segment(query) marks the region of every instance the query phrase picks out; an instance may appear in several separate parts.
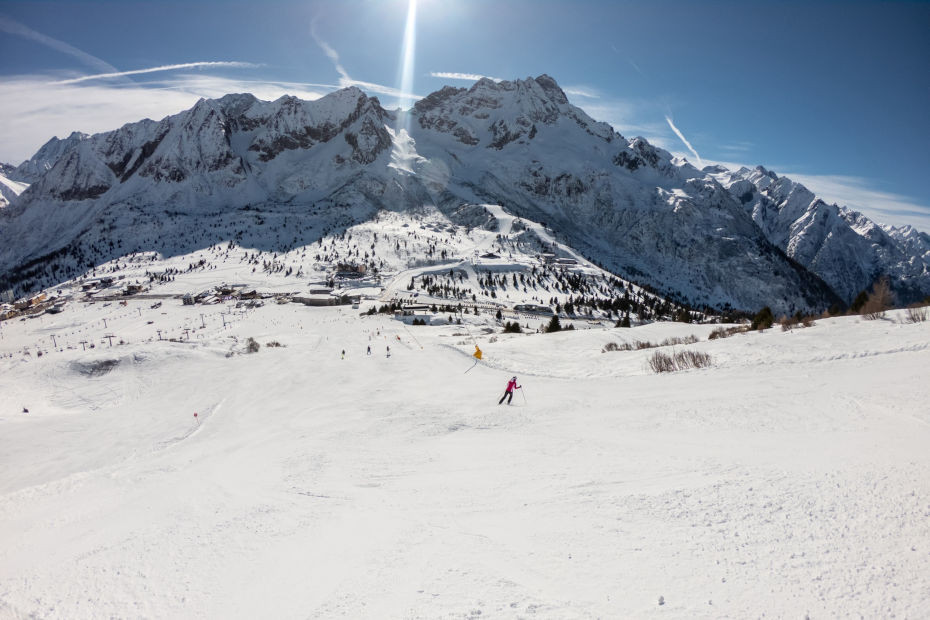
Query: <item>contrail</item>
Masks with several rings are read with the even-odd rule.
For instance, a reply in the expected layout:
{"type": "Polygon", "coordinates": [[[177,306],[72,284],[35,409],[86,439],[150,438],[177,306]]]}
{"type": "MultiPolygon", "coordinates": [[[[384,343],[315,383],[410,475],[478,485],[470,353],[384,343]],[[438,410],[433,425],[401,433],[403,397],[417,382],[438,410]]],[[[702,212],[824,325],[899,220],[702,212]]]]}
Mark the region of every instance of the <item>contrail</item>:
{"type": "Polygon", "coordinates": [[[115,72],[119,71],[116,67],[71,45],[38,32],[5,16],[0,15],[0,31],[23,37],[34,41],[56,50],[73,56],[83,62],[101,71],[115,72]]]}
{"type": "Polygon", "coordinates": [[[354,86],[376,93],[390,96],[400,99],[419,99],[423,97],[417,94],[403,91],[399,89],[374,83],[353,79],[342,65],[337,51],[324,41],[317,35],[313,26],[311,26],[311,35],[317,44],[332,61],[335,69],[340,75],[338,88],[343,88],[354,86]]]}
{"type": "Polygon", "coordinates": [[[262,66],[257,64],[244,62],[232,61],[204,61],[200,62],[183,63],[128,71],[105,73],[85,76],[53,82],[53,84],[72,84],[91,80],[102,79],[157,72],[200,67],[223,67],[256,68],[262,66]]]}
{"type": "Polygon", "coordinates": [[[680,130],[675,126],[670,116],[666,115],[665,118],[668,124],[674,132],[681,140],[693,154],[697,160],[700,167],[704,167],[703,166],[702,160],[697,152],[690,143],[684,136],[680,130]]]}
{"type": "Polygon", "coordinates": [[[350,86],[353,81],[345,69],[341,64],[339,56],[337,52],[317,35],[315,29],[315,22],[311,26],[311,36],[317,44],[332,61],[336,70],[340,76],[340,86],[345,87],[350,86]]]}

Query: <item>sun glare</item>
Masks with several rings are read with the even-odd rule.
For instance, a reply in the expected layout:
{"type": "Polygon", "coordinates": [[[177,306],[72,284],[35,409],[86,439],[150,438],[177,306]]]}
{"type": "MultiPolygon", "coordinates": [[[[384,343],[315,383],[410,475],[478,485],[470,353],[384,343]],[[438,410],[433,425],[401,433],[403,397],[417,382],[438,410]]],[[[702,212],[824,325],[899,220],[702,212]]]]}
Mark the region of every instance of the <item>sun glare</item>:
{"type": "Polygon", "coordinates": [[[400,62],[399,77],[399,90],[401,91],[400,102],[401,107],[408,108],[412,105],[413,101],[412,91],[413,87],[415,57],[417,0],[409,0],[400,62]]]}
{"type": "Polygon", "coordinates": [[[399,68],[399,106],[403,109],[398,113],[396,128],[394,134],[394,158],[402,157],[400,151],[404,150],[401,146],[409,138],[409,116],[408,111],[414,101],[413,92],[416,34],[416,18],[417,0],[408,0],[408,7],[399,68]]]}

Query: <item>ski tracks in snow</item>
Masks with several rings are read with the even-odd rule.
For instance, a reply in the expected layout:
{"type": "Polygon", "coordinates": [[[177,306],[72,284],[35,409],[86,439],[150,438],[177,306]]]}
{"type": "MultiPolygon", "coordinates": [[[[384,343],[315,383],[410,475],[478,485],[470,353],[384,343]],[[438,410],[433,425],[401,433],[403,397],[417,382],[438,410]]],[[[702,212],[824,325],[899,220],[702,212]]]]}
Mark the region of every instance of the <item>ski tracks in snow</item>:
{"type": "Polygon", "coordinates": [[[217,404],[209,408],[204,411],[196,412],[196,417],[192,416],[192,422],[189,428],[184,432],[177,436],[155,443],[154,451],[160,451],[168,449],[198,434],[206,424],[209,419],[219,411],[227,399],[225,398],[217,404]]]}

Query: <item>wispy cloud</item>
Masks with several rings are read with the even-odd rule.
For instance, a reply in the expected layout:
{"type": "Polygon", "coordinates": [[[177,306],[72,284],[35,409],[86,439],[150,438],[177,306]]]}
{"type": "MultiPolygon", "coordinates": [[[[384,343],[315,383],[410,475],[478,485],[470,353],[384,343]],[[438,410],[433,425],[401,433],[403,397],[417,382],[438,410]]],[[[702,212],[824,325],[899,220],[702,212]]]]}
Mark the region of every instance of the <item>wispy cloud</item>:
{"type": "Polygon", "coordinates": [[[221,67],[228,68],[257,68],[263,65],[253,63],[234,61],[204,61],[200,62],[195,62],[176,64],[126,71],[105,73],[85,76],[57,81],[55,84],[71,84],[94,80],[104,79],[151,73],[196,68],[202,68],[206,67],[217,68],[221,67]]]}
{"type": "Polygon", "coordinates": [[[0,31],[25,38],[46,46],[57,51],[73,56],[83,63],[100,71],[113,72],[119,72],[117,68],[103,60],[85,52],[69,44],[38,32],[22,24],[3,15],[0,15],[0,31]]]}
{"type": "Polygon", "coordinates": [[[466,81],[477,81],[484,78],[490,79],[496,82],[505,81],[500,78],[493,77],[480,74],[453,72],[430,72],[430,76],[435,78],[459,80],[466,81]]]}
{"type": "Polygon", "coordinates": [[[599,93],[595,90],[584,86],[568,86],[561,88],[566,95],[575,96],[591,99],[599,99],[600,97],[599,93]]]}
{"type": "Polygon", "coordinates": [[[697,160],[699,167],[704,167],[700,156],[694,148],[675,125],[670,116],[666,115],[665,119],[671,129],[686,146],[697,160]]]}
{"type": "Polygon", "coordinates": [[[751,142],[745,141],[736,142],[727,144],[721,144],[717,145],[717,149],[731,156],[737,156],[744,155],[749,152],[754,148],[754,144],[751,142]]]}
{"type": "Polygon", "coordinates": [[[415,93],[406,93],[399,89],[392,87],[374,83],[357,80],[344,81],[340,80],[340,87],[345,88],[345,87],[354,86],[372,93],[384,95],[395,98],[398,100],[415,100],[423,98],[423,96],[415,93]]]}
{"type": "Polygon", "coordinates": [[[315,26],[311,26],[311,35],[317,44],[332,62],[339,76],[339,84],[340,88],[345,88],[353,86],[374,93],[392,97],[398,100],[420,99],[423,96],[412,93],[406,93],[399,89],[385,85],[353,79],[348,73],[342,64],[338,52],[316,34],[315,26]]]}
{"type": "Polygon", "coordinates": [[[597,99],[592,99],[576,104],[595,120],[608,123],[617,131],[626,137],[643,136],[653,144],[662,148],[668,149],[670,145],[668,126],[664,122],[650,120],[657,103],[633,99],[621,99],[602,97],[597,99]]]}
{"type": "Polygon", "coordinates": [[[274,100],[286,94],[307,100],[315,100],[337,89],[338,85],[298,82],[257,80],[243,80],[196,74],[182,75],[152,84],[162,90],[186,93],[197,97],[218,98],[230,93],[248,92],[262,100],[274,100]]]}

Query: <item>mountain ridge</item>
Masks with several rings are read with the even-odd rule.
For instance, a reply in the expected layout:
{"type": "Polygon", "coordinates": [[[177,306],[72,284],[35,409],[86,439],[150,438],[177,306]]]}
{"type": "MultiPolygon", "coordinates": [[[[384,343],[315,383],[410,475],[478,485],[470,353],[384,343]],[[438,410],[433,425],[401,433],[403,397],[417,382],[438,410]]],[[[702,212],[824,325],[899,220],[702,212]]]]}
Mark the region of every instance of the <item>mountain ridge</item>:
{"type": "MultiPolygon", "coordinates": [[[[608,269],[695,304],[752,311],[766,304],[782,312],[817,311],[846,301],[881,276],[888,276],[903,299],[930,294],[930,243],[924,233],[879,227],[860,214],[821,202],[803,186],[759,168],[736,171],[699,169],[638,137],[629,140],[571,103],[554,79],[547,75],[502,83],[481,79],[469,88],[444,87],[417,102],[410,110],[386,111],[377,99],[352,86],[310,102],[287,96],[268,103],[245,93],[198,101],[191,109],[158,121],[145,120],[91,137],[75,132],[65,140],[51,139],[33,158],[17,167],[15,176],[33,178],[32,184],[1,213],[0,283],[26,290],[25,264],[39,274],[43,257],[62,251],[81,252],[82,264],[112,257],[100,245],[128,251],[157,250],[152,239],[136,239],[125,232],[145,225],[164,231],[164,212],[199,218],[196,225],[209,226],[211,214],[285,206],[298,214],[311,214],[323,229],[371,218],[377,211],[434,205],[451,216],[462,203],[499,203],[515,215],[549,223],[565,240],[608,269]],[[84,251],[84,246],[98,246],[96,254],[84,251]]],[[[57,268],[73,275],[73,269],[62,263],[57,268]]]]}

